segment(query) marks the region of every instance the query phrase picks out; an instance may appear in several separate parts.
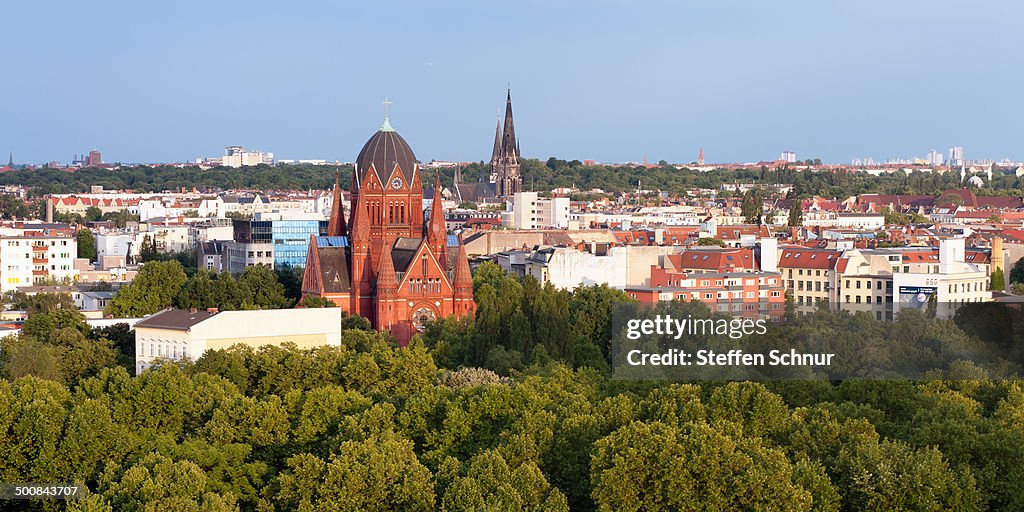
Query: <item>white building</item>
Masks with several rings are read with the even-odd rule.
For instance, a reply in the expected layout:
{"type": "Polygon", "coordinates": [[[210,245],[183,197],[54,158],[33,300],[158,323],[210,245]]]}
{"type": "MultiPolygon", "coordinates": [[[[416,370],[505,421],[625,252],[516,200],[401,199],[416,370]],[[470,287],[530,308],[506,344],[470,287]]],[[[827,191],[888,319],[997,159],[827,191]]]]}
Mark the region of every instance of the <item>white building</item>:
{"type": "Polygon", "coordinates": [[[137,239],[137,233],[119,232],[121,233],[99,233],[95,234],[97,259],[107,256],[126,256],[130,253],[133,258],[137,258],[140,250],[140,244],[137,239]]]}
{"type": "Polygon", "coordinates": [[[796,163],[796,152],[787,150],[782,152],[780,159],[788,163],[796,163]]]}
{"type": "Polygon", "coordinates": [[[802,226],[809,227],[846,228],[877,231],[885,227],[885,223],[884,216],[880,214],[860,213],[839,213],[827,211],[812,211],[804,213],[802,221],[802,226]]]}
{"type": "Polygon", "coordinates": [[[74,265],[74,260],[77,256],[77,243],[73,233],[67,226],[43,224],[35,225],[17,223],[0,226],[0,291],[6,292],[21,286],[29,286],[49,280],[73,279],[79,274],[74,265]]]}
{"type": "Polygon", "coordinates": [[[136,335],[136,371],[140,372],[150,367],[159,360],[181,361],[198,359],[207,350],[225,349],[237,344],[255,347],[270,345],[280,345],[287,342],[295,343],[299,348],[312,348],[320,346],[339,346],[341,338],[341,308],[298,308],[294,309],[233,311],[218,312],[214,310],[205,311],[168,309],[139,321],[134,324],[136,335]]]}
{"type": "Polygon", "coordinates": [[[681,247],[665,246],[621,246],[608,248],[604,253],[585,252],[572,247],[542,247],[533,251],[524,263],[524,274],[534,276],[541,284],[550,282],[558,288],[573,289],[579,286],[606,284],[611,287],[622,289],[628,286],[646,286],[650,284],[651,266],[659,264],[662,255],[681,253],[681,247]]]}
{"type": "Polygon", "coordinates": [[[951,317],[959,306],[965,303],[990,301],[989,278],[985,269],[981,266],[965,262],[966,251],[964,238],[940,240],[938,272],[928,272],[934,268],[925,268],[923,272],[898,272],[893,274],[894,313],[903,308],[925,309],[933,295],[937,306],[937,316],[944,318],[951,317]]]}
{"type": "Polygon", "coordinates": [[[273,157],[273,153],[247,150],[240,146],[229,146],[225,148],[225,154],[221,161],[221,165],[229,167],[236,167],[251,166],[263,164],[272,165],[274,161],[273,157]]]}
{"type": "Polygon", "coordinates": [[[514,194],[512,199],[508,203],[507,210],[502,215],[502,224],[516,229],[534,229],[551,228],[568,229],[570,217],[569,212],[570,200],[566,197],[557,197],[549,199],[540,199],[537,192],[519,192],[514,194]]]}

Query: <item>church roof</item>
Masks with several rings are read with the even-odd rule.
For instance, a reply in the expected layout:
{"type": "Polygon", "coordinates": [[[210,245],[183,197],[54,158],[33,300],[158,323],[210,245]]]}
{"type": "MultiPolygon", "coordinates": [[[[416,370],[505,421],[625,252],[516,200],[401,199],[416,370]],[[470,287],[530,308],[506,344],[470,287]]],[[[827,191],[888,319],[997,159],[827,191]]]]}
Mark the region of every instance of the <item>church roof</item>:
{"type": "Polygon", "coordinates": [[[399,272],[406,272],[414,256],[422,241],[420,238],[409,238],[401,237],[396,240],[391,253],[394,269],[399,272]]]}
{"type": "MultiPolygon", "coordinates": [[[[350,291],[351,287],[349,272],[346,254],[347,247],[335,246],[320,246],[317,251],[319,258],[319,262],[321,281],[325,292],[330,293],[342,293],[350,291]]],[[[320,238],[342,238],[340,237],[317,237],[320,238]]]]}
{"type": "Polygon", "coordinates": [[[385,125],[370,137],[361,150],[356,160],[356,167],[361,181],[365,179],[372,165],[380,182],[387,187],[387,181],[396,165],[400,166],[407,185],[413,182],[416,158],[412,150],[406,141],[386,123],[385,125]]]}
{"type": "Polygon", "coordinates": [[[316,236],[317,247],[348,247],[350,244],[348,236],[316,236]]]}

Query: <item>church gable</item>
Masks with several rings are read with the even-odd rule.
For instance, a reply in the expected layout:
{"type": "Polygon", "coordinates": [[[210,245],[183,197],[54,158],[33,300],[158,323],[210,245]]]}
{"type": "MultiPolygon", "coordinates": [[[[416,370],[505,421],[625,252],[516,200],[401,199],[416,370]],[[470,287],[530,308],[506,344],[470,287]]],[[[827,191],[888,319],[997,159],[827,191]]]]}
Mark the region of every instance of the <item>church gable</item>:
{"type": "Polygon", "coordinates": [[[440,293],[449,294],[453,292],[453,288],[448,276],[447,270],[441,264],[423,239],[417,249],[408,259],[404,269],[400,270],[396,265],[396,270],[402,273],[402,278],[399,284],[399,290],[410,290],[409,283],[413,283],[413,290],[419,289],[417,285],[437,283],[437,287],[432,291],[428,289],[426,293],[440,293]]]}
{"type": "Polygon", "coordinates": [[[319,260],[318,249],[316,243],[316,237],[311,234],[309,245],[307,250],[306,263],[303,274],[302,287],[302,291],[304,295],[308,293],[318,295],[322,295],[323,289],[320,278],[319,260]]]}

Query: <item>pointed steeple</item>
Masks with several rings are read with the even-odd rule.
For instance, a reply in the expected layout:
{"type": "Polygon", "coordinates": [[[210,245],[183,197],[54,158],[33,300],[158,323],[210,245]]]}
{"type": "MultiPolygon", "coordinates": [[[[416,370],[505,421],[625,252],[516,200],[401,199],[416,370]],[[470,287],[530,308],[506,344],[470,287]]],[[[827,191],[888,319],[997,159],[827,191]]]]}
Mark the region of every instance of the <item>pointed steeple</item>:
{"type": "Polygon", "coordinates": [[[443,239],[446,243],[446,230],[442,205],[441,194],[441,185],[438,174],[435,179],[434,195],[432,201],[430,219],[426,234],[428,239],[432,246],[440,243],[443,239]]]}
{"type": "Polygon", "coordinates": [[[378,295],[386,296],[394,293],[397,289],[397,282],[396,273],[391,252],[392,248],[390,244],[383,244],[380,256],[380,265],[378,274],[377,285],[378,295]]]}
{"type": "Polygon", "coordinates": [[[517,139],[515,133],[512,109],[512,105],[509,88],[507,93],[507,97],[501,150],[502,155],[514,155],[518,161],[519,156],[518,151],[517,139]]]}
{"type": "Polygon", "coordinates": [[[14,163],[13,160],[13,151],[11,151],[9,155],[9,158],[8,167],[13,168],[14,163]]]}
{"type": "Polygon", "coordinates": [[[702,146],[699,150],[698,161],[697,160],[698,165],[704,165],[704,156],[702,146]]]}
{"type": "Polygon", "coordinates": [[[359,194],[357,200],[355,207],[352,212],[352,245],[355,247],[356,242],[368,242],[370,238],[370,229],[369,214],[366,203],[365,194],[359,194]]]}
{"type": "Polygon", "coordinates": [[[459,251],[456,259],[455,266],[453,284],[456,294],[465,296],[468,293],[471,297],[473,285],[472,276],[465,247],[460,242],[459,247],[459,251]]]}
{"type": "Polygon", "coordinates": [[[432,202],[430,219],[427,229],[426,237],[428,245],[444,269],[448,264],[446,252],[447,242],[447,233],[441,199],[441,186],[438,174],[435,181],[434,196],[432,202]]]}
{"type": "Polygon", "coordinates": [[[345,220],[343,198],[339,183],[339,178],[336,173],[336,180],[333,191],[333,202],[331,214],[327,229],[327,236],[346,236],[347,228],[345,220]]]}
{"type": "Polygon", "coordinates": [[[496,163],[501,154],[502,131],[501,120],[499,116],[497,123],[496,131],[491,161],[492,163],[496,163]]]}

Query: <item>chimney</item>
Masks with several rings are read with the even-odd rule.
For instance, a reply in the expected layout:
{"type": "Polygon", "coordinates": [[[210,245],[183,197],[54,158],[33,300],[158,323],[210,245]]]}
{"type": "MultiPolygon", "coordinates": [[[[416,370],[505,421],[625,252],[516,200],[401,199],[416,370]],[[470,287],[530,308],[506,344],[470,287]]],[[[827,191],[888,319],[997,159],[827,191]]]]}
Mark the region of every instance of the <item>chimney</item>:
{"type": "Polygon", "coordinates": [[[995,271],[997,269],[1005,270],[1004,266],[1005,264],[1005,258],[1003,250],[1003,239],[997,236],[992,238],[991,263],[991,271],[995,271]]]}
{"type": "Polygon", "coordinates": [[[218,308],[214,307],[210,308],[207,308],[207,313],[209,313],[214,314],[219,312],[218,308]]]}
{"type": "Polygon", "coordinates": [[[45,212],[46,219],[45,219],[47,223],[53,223],[53,198],[48,195],[45,199],[46,203],[45,212]]]}
{"type": "Polygon", "coordinates": [[[193,308],[195,307],[191,308],[190,308],[189,312],[192,314],[194,314],[198,312],[197,308],[193,308]]]}

